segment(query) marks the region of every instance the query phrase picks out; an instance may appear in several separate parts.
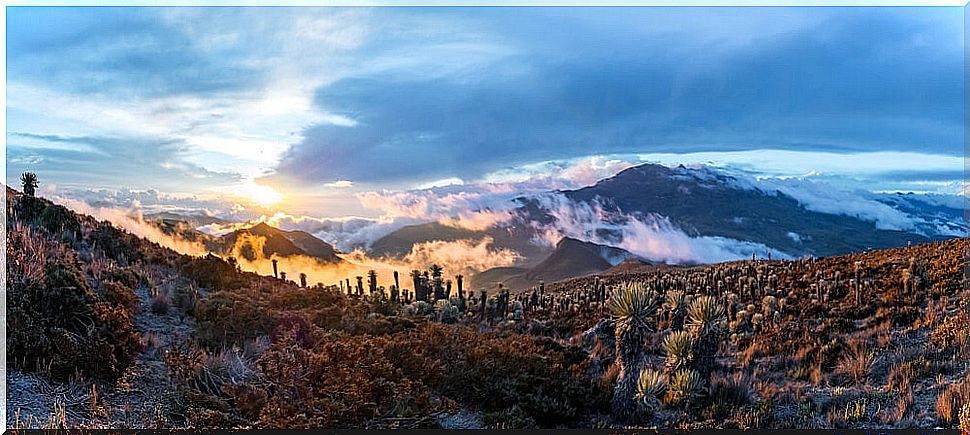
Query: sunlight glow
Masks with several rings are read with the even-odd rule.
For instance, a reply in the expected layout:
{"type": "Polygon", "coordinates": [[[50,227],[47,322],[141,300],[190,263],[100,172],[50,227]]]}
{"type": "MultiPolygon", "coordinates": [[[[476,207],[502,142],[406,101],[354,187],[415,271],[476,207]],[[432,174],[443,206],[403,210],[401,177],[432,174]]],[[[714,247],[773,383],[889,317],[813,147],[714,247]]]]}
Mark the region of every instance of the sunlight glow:
{"type": "Polygon", "coordinates": [[[244,187],[244,195],[254,202],[264,207],[267,207],[279,203],[283,198],[282,194],[270,187],[257,184],[249,180],[244,187]]]}

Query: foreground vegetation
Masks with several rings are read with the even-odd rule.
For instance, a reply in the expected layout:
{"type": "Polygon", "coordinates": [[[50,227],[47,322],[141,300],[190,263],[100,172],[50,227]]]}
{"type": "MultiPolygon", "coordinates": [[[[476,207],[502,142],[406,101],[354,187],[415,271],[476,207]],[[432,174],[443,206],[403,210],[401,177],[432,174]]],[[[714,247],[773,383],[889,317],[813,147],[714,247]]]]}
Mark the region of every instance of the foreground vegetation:
{"type": "Polygon", "coordinates": [[[415,275],[415,291],[380,286],[375,277],[351,292],[351,286],[307,286],[241,271],[231,259],[184,256],[39,198],[7,190],[8,352],[11,370],[32,382],[8,382],[9,424],[16,426],[253,427],[648,427],[833,428],[918,427],[970,427],[970,306],[965,274],[967,239],[839,257],[790,261],[749,261],[691,268],[647,268],[555,283],[522,294],[451,292],[440,269],[431,268],[430,281],[415,275]],[[71,398],[54,402],[51,409],[15,409],[38,381],[71,398]]]}

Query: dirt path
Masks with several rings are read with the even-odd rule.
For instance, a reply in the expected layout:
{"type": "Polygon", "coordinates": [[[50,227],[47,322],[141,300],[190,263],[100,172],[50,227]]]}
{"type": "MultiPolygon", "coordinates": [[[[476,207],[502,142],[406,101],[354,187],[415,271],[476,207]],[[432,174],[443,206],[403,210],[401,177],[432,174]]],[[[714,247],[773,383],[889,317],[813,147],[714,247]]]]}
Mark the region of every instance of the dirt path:
{"type": "Polygon", "coordinates": [[[135,325],[142,337],[144,349],[137,357],[133,365],[112,385],[75,382],[56,383],[34,374],[12,371],[7,374],[7,427],[41,428],[61,425],[71,428],[164,428],[178,423],[169,421],[170,412],[176,404],[177,397],[175,388],[164,360],[164,350],[172,344],[187,339],[195,329],[193,318],[180,316],[174,308],[161,315],[152,311],[150,291],[146,286],[134,290],[139,300],[139,311],[135,317],[135,325]]]}

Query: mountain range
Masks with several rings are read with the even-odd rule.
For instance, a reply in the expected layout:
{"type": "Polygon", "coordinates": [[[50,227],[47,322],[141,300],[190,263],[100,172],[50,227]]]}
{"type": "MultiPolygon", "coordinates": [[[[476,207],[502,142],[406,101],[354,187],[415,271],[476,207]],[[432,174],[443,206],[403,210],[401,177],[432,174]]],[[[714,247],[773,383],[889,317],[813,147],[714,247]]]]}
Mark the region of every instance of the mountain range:
{"type": "MultiPolygon", "coordinates": [[[[901,215],[913,217],[914,226],[905,229],[887,227],[869,216],[847,213],[830,213],[816,210],[783,190],[765,189],[746,180],[708,167],[692,168],[646,164],[629,168],[594,184],[580,189],[551,192],[559,201],[548,201],[549,194],[516,198],[511,220],[479,232],[434,223],[406,226],[375,241],[369,252],[375,256],[402,256],[415,244],[431,241],[492,238],[493,249],[510,249],[523,255],[520,264],[481,272],[474,282],[513,286],[601,271],[626,259],[638,259],[650,265],[655,262],[619,247],[634,244],[637,234],[623,231],[633,221],[644,221],[692,238],[703,238],[718,242],[739,242],[761,258],[774,252],[781,257],[828,256],[878,249],[898,247],[966,234],[961,210],[952,203],[927,201],[923,196],[901,194],[879,196],[864,205],[879,208],[880,204],[901,215]],[[536,242],[548,228],[563,230],[563,206],[576,210],[595,210],[595,220],[567,222],[585,232],[585,243],[570,235],[552,247],[536,242]]],[[[577,218],[574,212],[565,214],[565,218],[577,218]]]]}
{"type": "MultiPolygon", "coordinates": [[[[683,264],[717,260],[719,249],[736,258],[749,255],[795,258],[805,256],[828,256],[928,242],[967,234],[959,203],[906,194],[874,196],[860,204],[822,203],[812,202],[791,189],[766,187],[709,167],[690,168],[645,164],[627,169],[587,187],[515,198],[507,220],[479,231],[433,222],[402,227],[373,241],[366,249],[371,258],[403,259],[416,244],[437,241],[490,240],[490,249],[508,249],[520,255],[516,264],[483,271],[470,278],[473,285],[493,286],[499,283],[516,288],[604,271],[629,260],[628,267],[669,263],[683,264]],[[905,218],[904,225],[887,225],[869,210],[905,218]],[[678,249],[663,244],[682,244],[679,256],[665,252],[678,249]],[[556,243],[551,243],[549,232],[560,235],[556,243]]],[[[212,251],[230,252],[244,234],[264,236],[263,255],[307,255],[328,263],[342,262],[333,246],[304,231],[284,231],[262,223],[218,237],[196,234],[212,251]]],[[[252,245],[242,251],[244,256],[254,256],[252,245]]]]}

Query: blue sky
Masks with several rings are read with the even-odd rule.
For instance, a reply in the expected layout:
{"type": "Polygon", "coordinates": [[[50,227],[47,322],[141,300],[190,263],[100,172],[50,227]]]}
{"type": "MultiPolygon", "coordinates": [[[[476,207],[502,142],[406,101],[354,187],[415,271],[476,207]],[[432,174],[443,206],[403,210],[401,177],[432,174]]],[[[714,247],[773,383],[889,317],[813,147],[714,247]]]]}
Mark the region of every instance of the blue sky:
{"type": "Polygon", "coordinates": [[[552,167],[567,169],[592,162],[597,177],[638,161],[709,162],[758,175],[823,177],[829,181],[870,190],[959,191],[963,176],[963,8],[82,8],[29,8],[7,9],[7,178],[11,184],[22,170],[35,170],[52,189],[147,189],[202,198],[252,198],[262,184],[284,193],[287,210],[330,216],[368,213],[358,198],[365,192],[529,177],[552,167]]]}

